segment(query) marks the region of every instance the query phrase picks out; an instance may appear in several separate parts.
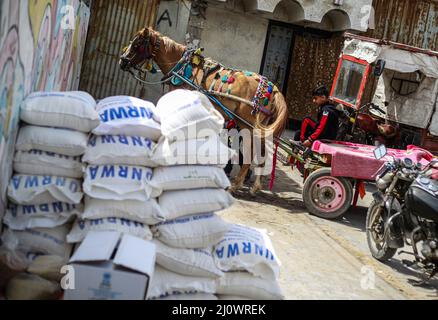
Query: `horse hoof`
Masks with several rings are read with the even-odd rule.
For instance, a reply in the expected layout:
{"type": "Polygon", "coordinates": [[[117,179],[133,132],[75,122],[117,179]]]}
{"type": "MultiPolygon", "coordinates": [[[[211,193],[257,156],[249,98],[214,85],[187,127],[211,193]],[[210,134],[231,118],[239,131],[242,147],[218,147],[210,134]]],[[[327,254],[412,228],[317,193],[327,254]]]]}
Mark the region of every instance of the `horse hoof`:
{"type": "Polygon", "coordinates": [[[250,190],[250,194],[253,198],[254,197],[258,194],[257,193],[262,189],[258,188],[251,188],[250,190]]]}
{"type": "Polygon", "coordinates": [[[234,195],[236,191],[236,188],[235,187],[231,187],[227,189],[228,193],[231,193],[229,194],[234,195]]]}

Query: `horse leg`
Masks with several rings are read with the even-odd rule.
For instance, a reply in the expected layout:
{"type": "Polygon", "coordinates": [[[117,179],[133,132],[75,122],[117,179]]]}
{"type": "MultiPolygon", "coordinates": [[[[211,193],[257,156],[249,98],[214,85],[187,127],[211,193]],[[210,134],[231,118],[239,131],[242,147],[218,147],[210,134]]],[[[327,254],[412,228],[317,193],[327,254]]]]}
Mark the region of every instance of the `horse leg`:
{"type": "Polygon", "coordinates": [[[237,176],[234,180],[230,189],[228,190],[232,193],[242,188],[249,169],[250,169],[250,165],[248,164],[243,164],[237,176]]]}
{"type": "Polygon", "coordinates": [[[250,192],[251,196],[255,196],[261,189],[262,191],[262,185],[264,176],[262,175],[257,174],[255,177],[255,180],[250,190],[250,192]]]}

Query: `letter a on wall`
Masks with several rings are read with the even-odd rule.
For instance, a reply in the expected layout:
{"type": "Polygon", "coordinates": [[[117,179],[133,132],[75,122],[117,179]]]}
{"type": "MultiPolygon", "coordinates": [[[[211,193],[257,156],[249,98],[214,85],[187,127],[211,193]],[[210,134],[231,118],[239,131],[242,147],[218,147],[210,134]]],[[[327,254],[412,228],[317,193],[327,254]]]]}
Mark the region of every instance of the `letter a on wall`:
{"type": "Polygon", "coordinates": [[[172,27],[172,21],[170,17],[169,11],[166,9],[163,13],[158,20],[157,25],[161,25],[159,24],[163,21],[168,21],[169,25],[169,27],[172,27]]]}

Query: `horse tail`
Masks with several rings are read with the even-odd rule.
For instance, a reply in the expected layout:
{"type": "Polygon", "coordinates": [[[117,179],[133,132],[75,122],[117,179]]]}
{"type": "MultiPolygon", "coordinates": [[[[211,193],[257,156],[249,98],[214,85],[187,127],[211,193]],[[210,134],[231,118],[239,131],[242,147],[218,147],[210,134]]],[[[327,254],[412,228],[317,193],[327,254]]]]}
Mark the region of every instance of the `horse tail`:
{"type": "Polygon", "coordinates": [[[270,123],[264,124],[266,120],[263,113],[259,113],[256,120],[255,127],[256,129],[260,129],[263,132],[267,131],[271,131],[274,137],[280,137],[285,128],[287,123],[288,117],[288,109],[287,104],[283,95],[281,92],[277,91],[274,95],[272,102],[272,106],[271,110],[272,114],[270,118],[270,123]]]}

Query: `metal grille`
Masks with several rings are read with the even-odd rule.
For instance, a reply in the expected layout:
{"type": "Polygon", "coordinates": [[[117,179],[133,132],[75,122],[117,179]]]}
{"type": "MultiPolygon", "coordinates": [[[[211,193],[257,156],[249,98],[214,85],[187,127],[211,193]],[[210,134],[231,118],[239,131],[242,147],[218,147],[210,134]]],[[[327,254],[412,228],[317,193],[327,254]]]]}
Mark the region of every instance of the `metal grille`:
{"type": "Polygon", "coordinates": [[[438,50],[438,2],[433,0],[374,0],[373,5],[375,12],[375,30],[369,30],[365,35],[380,39],[386,39],[426,49],[438,50]]]}
{"type": "Polygon", "coordinates": [[[147,95],[146,88],[141,85],[127,73],[120,70],[118,63],[122,48],[127,45],[137,31],[145,27],[155,25],[156,14],[159,3],[159,0],[115,0],[111,1],[103,0],[94,0],[92,3],[90,24],[88,37],[84,55],[80,89],[88,92],[97,99],[101,99],[109,96],[120,95],[128,95],[143,98],[147,95]]]}

